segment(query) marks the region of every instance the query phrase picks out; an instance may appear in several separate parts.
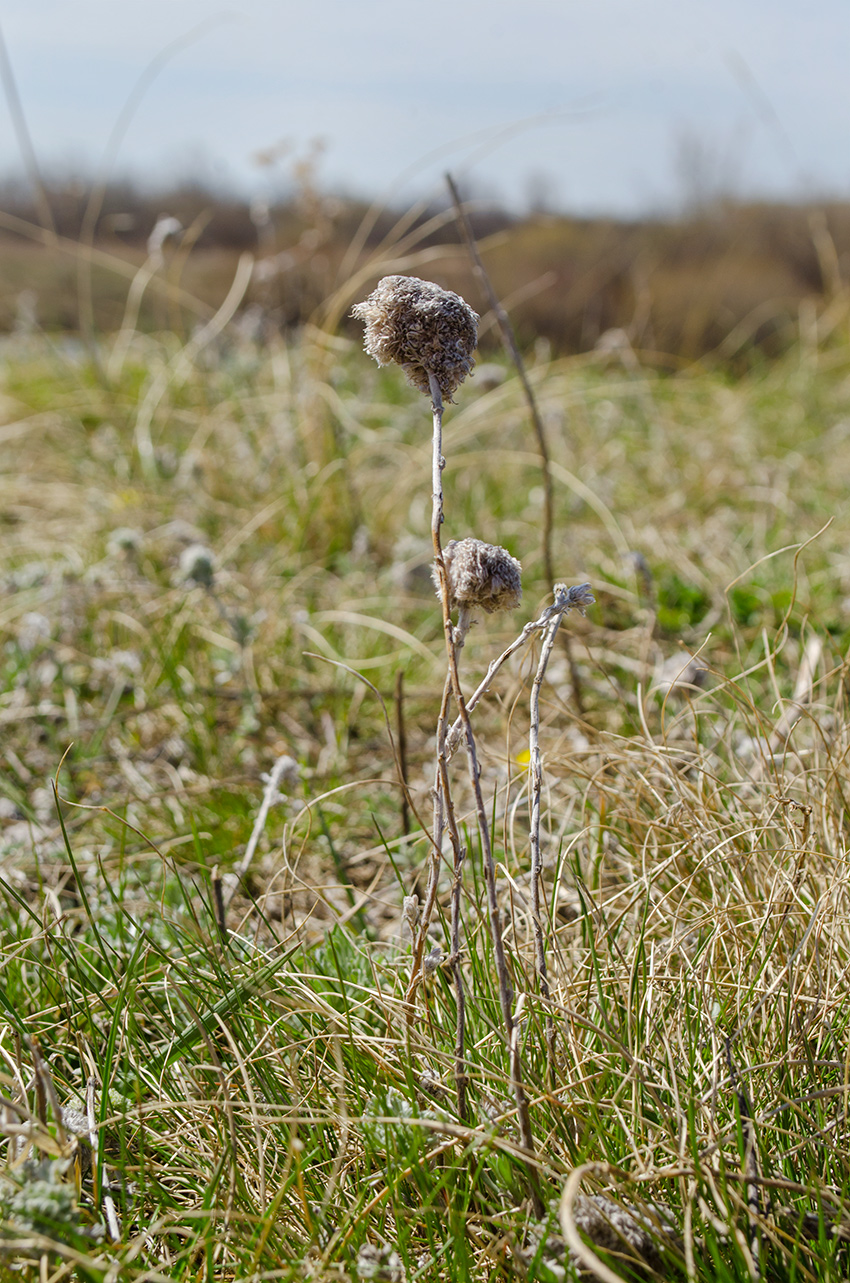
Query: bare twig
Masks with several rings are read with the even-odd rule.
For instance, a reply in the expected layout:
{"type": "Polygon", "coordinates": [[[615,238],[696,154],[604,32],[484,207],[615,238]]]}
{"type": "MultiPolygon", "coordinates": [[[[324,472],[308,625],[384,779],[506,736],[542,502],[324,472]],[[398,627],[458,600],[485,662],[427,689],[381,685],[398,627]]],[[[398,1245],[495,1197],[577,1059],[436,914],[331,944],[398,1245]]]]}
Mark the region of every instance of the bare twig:
{"type": "Polygon", "coordinates": [[[402,831],[406,837],[410,831],[410,811],[407,797],[408,789],[407,746],[406,731],[404,711],[403,671],[400,667],[396,672],[395,695],[396,723],[399,769],[402,785],[401,811],[402,831]]]}
{"type": "Polygon", "coordinates": [[[445,682],[436,736],[437,764],[432,794],[433,806],[432,841],[429,862],[428,880],[418,929],[414,947],[410,981],[405,995],[408,1023],[412,1022],[414,1011],[412,1004],[415,991],[422,978],[421,969],[425,942],[436,902],[442,853],[442,845],[445,828],[445,813],[443,775],[443,764],[445,760],[445,729],[450,691],[450,683],[447,677],[445,682]]]}
{"type": "MultiPolygon", "coordinates": [[[[569,609],[578,609],[583,612],[586,606],[594,602],[589,584],[585,583],[565,589],[568,599],[566,609],[556,603],[547,607],[537,619],[526,624],[520,634],[488,667],[487,672],[477,688],[466,702],[466,710],[471,713],[490,688],[496,675],[503,665],[519,650],[525,645],[534,632],[545,629],[554,614],[562,615],[569,609]]],[[[460,745],[462,732],[462,723],[459,716],[450,728],[447,739],[447,752],[450,760],[460,745]]]]}
{"type": "MultiPolygon", "coordinates": [[[[576,591],[560,584],[555,587],[555,601],[547,622],[540,657],[532,686],[530,701],[529,766],[531,813],[530,835],[532,912],[537,970],[541,994],[546,999],[550,997],[541,914],[540,893],[542,866],[540,844],[540,817],[543,774],[539,740],[540,718],[540,692],[557,633],[563,616],[575,605],[583,609],[595,600],[586,585],[582,585],[580,601],[572,600],[570,594],[576,591]]],[[[551,1012],[546,1013],[546,1029],[550,1081],[554,1073],[555,1031],[551,1012]]]]}
{"type": "Polygon", "coordinates": [[[228,938],[228,930],[226,920],[226,912],[223,889],[223,880],[216,864],[211,876],[213,895],[213,901],[215,916],[221,942],[226,945],[228,938]]]}
{"type": "MultiPolygon", "coordinates": [[[[521,1074],[521,1063],[512,1010],[513,996],[507,968],[496,888],[496,871],[490,838],[489,823],[480,782],[480,771],[473,732],[460,684],[455,633],[451,618],[448,579],[441,546],[440,529],[442,518],[442,400],[439,384],[434,374],[429,374],[434,422],[432,476],[433,486],[432,537],[438,576],[450,678],[466,745],[469,776],[474,795],[483,859],[491,935],[503,1023],[510,1057],[512,1085],[517,1111],[521,1142],[526,1150],[533,1154],[534,1146],[527,1100],[521,1074]]],[[[528,1166],[529,1187],[536,1214],[542,1217],[544,1208],[537,1175],[533,1167],[528,1166]]],[[[455,850],[456,878],[462,861],[462,853],[455,850]]],[[[460,1016],[462,1000],[460,989],[457,995],[460,1016]]]]}
{"type": "Polygon", "coordinates": [[[446,743],[450,692],[453,688],[457,700],[459,692],[455,632],[452,624],[447,574],[442,552],[440,529],[443,521],[442,395],[436,376],[429,374],[433,415],[432,452],[432,539],[449,663],[449,672],[444,689],[437,729],[437,774],[434,791],[434,839],[430,880],[414,954],[414,965],[408,997],[419,979],[425,940],[436,897],[443,829],[447,824],[453,852],[452,937],[453,970],[456,986],[456,1081],[458,1113],[463,1118],[466,1112],[465,1093],[466,1078],[464,1049],[465,1003],[459,955],[459,899],[465,850],[461,842],[452,800],[447,767],[446,743]]]}
{"type": "Polygon", "coordinates": [[[229,905],[252,862],[265,827],[271,807],[277,799],[279,786],[283,776],[298,768],[293,758],[288,755],[283,755],[278,758],[267,777],[261,806],[254,824],[244,855],[234,871],[226,877],[228,888],[227,895],[223,898],[225,908],[229,905]]]}
{"type": "Polygon", "coordinates": [[[111,1185],[102,1168],[98,1139],[98,1127],[96,1093],[97,1086],[95,1078],[91,1076],[87,1081],[86,1096],[86,1109],[92,1158],[92,1182],[96,1206],[99,1190],[103,1193],[103,1206],[106,1217],[109,1234],[113,1242],[120,1241],[121,1233],[114,1201],[111,1192],[111,1185]]]}

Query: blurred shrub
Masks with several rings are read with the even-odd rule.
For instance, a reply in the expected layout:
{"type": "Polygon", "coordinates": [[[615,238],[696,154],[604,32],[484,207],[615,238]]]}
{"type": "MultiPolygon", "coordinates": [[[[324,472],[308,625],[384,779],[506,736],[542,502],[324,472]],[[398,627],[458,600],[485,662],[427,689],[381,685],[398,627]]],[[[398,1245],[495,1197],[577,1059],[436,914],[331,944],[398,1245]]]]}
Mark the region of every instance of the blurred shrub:
{"type": "MultiPolygon", "coordinates": [[[[472,220],[497,292],[508,304],[523,343],[546,338],[557,355],[591,350],[608,330],[622,330],[634,348],[690,361],[712,355],[732,365],[782,352],[795,337],[801,301],[836,293],[850,273],[850,204],[808,207],[722,203],[679,219],[632,222],[575,219],[548,213],[517,220],[495,207],[476,209],[472,220]]],[[[162,213],[178,219],[183,229],[183,250],[172,248],[175,278],[200,300],[215,307],[228,290],[238,252],[252,250],[259,262],[249,299],[262,310],[269,325],[284,329],[307,322],[340,281],[340,268],[368,210],[364,204],[295,188],[277,203],[253,205],[194,181],[161,190],[144,189],[125,180],[106,189],[95,233],[97,245],[137,265],[145,261],[148,236],[162,213]]],[[[0,329],[13,329],[21,313],[20,292],[28,290],[27,305],[44,328],[74,329],[77,324],[76,268],[70,259],[14,233],[7,219],[0,231],[0,329]]],[[[487,312],[451,219],[433,220],[441,211],[424,207],[405,221],[402,234],[430,252],[425,275],[464,294],[483,314],[487,312]]],[[[91,189],[77,179],[50,183],[47,194],[59,236],[79,238],[91,189]]],[[[95,322],[107,331],[120,323],[127,284],[107,271],[95,271],[95,322]]],[[[359,267],[382,248],[392,258],[393,230],[402,215],[385,209],[372,218],[357,261],[359,267]]],[[[33,225],[39,223],[34,205],[24,184],[0,181],[0,211],[33,225]]],[[[160,328],[174,320],[148,298],[139,319],[142,328],[160,328]]],[[[485,350],[498,344],[493,328],[482,337],[485,350]]],[[[376,257],[375,279],[384,273],[376,257]]]]}

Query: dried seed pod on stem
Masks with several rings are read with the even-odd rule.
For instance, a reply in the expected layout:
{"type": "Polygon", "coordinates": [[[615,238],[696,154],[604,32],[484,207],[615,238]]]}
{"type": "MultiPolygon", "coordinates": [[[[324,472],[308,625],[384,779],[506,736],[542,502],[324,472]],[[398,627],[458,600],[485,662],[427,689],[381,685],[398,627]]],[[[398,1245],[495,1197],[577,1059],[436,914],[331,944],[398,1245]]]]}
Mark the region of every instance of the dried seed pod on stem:
{"type": "Polygon", "coordinates": [[[352,316],[365,322],[365,349],[381,366],[395,362],[401,366],[411,384],[427,395],[431,393],[430,378],[436,378],[441,396],[448,400],[473,368],[473,355],[477,342],[477,315],[459,295],[418,278],[396,275],[383,278],[370,296],[352,309],[352,316]]]}
{"type": "MultiPolygon", "coordinates": [[[[496,890],[496,874],[474,736],[458,675],[458,653],[474,606],[485,604],[480,600],[465,602],[455,593],[460,616],[457,632],[451,620],[453,592],[441,542],[441,526],[443,521],[442,454],[443,397],[449,398],[472,367],[472,355],[477,339],[477,316],[460,297],[417,278],[387,277],[352,314],[366,322],[366,349],[379,363],[398,362],[413,385],[430,394],[433,414],[432,459],[432,535],[436,581],[442,610],[448,666],[437,731],[437,777],[434,790],[434,835],[429,880],[414,954],[413,971],[406,998],[410,1015],[413,995],[419,982],[426,933],[436,900],[443,831],[448,826],[454,858],[452,949],[457,1008],[456,1068],[458,1112],[465,1115],[465,1083],[463,978],[459,955],[460,890],[465,850],[461,843],[452,802],[447,767],[448,712],[450,696],[455,700],[466,746],[469,777],[474,794],[486,883],[490,928],[512,1084],[522,1145],[533,1156],[534,1149],[528,1105],[523,1085],[519,1041],[512,1011],[513,996],[508,975],[496,890]]],[[[519,599],[519,566],[511,560],[503,565],[497,593],[492,592],[492,579],[486,596],[491,610],[499,599],[515,604],[519,599]]],[[[531,1163],[527,1169],[531,1198],[536,1215],[542,1216],[544,1207],[536,1170],[531,1163]]],[[[470,567],[489,562],[493,547],[472,540],[470,567]]]]}
{"type": "MultiPolygon", "coordinates": [[[[452,801],[445,748],[450,699],[453,689],[458,689],[454,635],[440,533],[443,516],[442,481],[442,427],[443,397],[449,399],[472,368],[477,336],[477,315],[458,295],[415,277],[393,276],[385,277],[367,299],[354,307],[352,315],[365,322],[365,350],[381,364],[398,363],[414,386],[431,397],[433,414],[432,533],[438,587],[442,608],[450,670],[445,683],[437,727],[437,762],[433,796],[434,801],[432,847],[427,886],[414,948],[411,979],[406,996],[409,1023],[413,1016],[413,997],[424,976],[424,947],[436,902],[444,832],[448,830],[453,853],[454,893],[459,899],[464,854],[452,801]]],[[[465,1072],[463,1066],[464,1014],[463,981],[459,958],[459,931],[453,930],[453,963],[457,997],[457,1094],[459,1115],[465,1116],[465,1072]]]]}
{"type": "MultiPolygon", "coordinates": [[[[443,614],[450,681],[466,746],[469,778],[473,790],[483,859],[491,937],[496,968],[501,1011],[510,1060],[510,1071],[522,1145],[531,1155],[535,1151],[527,1099],[523,1086],[520,1051],[512,1008],[513,996],[507,968],[496,888],[496,872],[490,837],[489,823],[480,782],[480,770],[473,731],[460,685],[458,669],[458,645],[451,619],[451,592],[449,575],[441,548],[440,533],[443,506],[442,485],[442,402],[438,380],[431,374],[431,390],[434,422],[432,475],[433,479],[432,530],[436,571],[443,614]]],[[[544,1206],[535,1167],[528,1166],[529,1189],[536,1214],[542,1215],[544,1206]]],[[[446,727],[441,715],[442,728],[438,743],[441,775],[447,782],[446,759],[446,727]]],[[[455,885],[458,906],[462,858],[456,850],[455,885]]],[[[458,990],[459,1044],[462,1013],[459,963],[455,961],[458,990]]]]}
{"type": "MultiPolygon", "coordinates": [[[[442,552],[447,576],[451,608],[471,614],[478,606],[488,613],[513,609],[520,604],[522,596],[521,565],[506,549],[470,537],[462,540],[451,540],[442,552]]],[[[435,572],[434,577],[439,594],[438,578],[435,572]]]]}

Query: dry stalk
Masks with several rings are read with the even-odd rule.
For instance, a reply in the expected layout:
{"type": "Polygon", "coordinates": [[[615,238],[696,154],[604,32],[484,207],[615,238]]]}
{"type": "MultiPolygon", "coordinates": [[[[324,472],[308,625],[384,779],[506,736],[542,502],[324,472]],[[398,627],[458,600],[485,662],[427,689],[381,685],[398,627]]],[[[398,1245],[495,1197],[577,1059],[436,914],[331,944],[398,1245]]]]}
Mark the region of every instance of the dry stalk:
{"type": "Polygon", "coordinates": [[[395,694],[396,728],[398,748],[398,767],[402,788],[401,811],[402,831],[405,837],[410,834],[410,810],[408,798],[408,771],[406,726],[404,712],[403,671],[400,667],[396,672],[395,694]]]}
{"type": "MultiPolygon", "coordinates": [[[[452,951],[457,1010],[456,1071],[459,1113],[465,1109],[464,998],[460,960],[460,894],[465,850],[460,839],[450,788],[447,747],[449,699],[455,700],[467,752],[468,773],[473,790],[483,858],[492,944],[521,1141],[530,1158],[535,1154],[528,1107],[524,1091],[518,1031],[512,1012],[513,995],[508,975],[496,888],[496,872],[473,732],[460,684],[457,659],[474,605],[481,604],[488,612],[518,603],[521,593],[520,566],[506,551],[471,539],[442,549],[443,496],[442,405],[473,368],[472,354],[477,340],[477,316],[459,296],[413,277],[390,276],[383,279],[367,300],[355,306],[352,314],[366,323],[365,348],[380,364],[395,362],[402,367],[410,383],[430,395],[432,407],[432,537],[435,577],[443,620],[448,668],[437,731],[437,775],[434,792],[434,832],[428,888],[414,951],[412,975],[406,996],[408,1024],[413,1014],[412,998],[424,972],[423,951],[436,898],[444,828],[448,827],[453,852],[452,951]],[[452,587],[462,576],[453,559],[458,556],[468,571],[495,558],[499,573],[491,572],[484,599],[452,587]],[[459,625],[455,630],[451,615],[453,604],[459,605],[459,625]]],[[[536,1172],[531,1162],[527,1166],[530,1195],[536,1215],[543,1216],[544,1205],[536,1172]]]]}
{"type": "Polygon", "coordinates": [[[106,1218],[109,1235],[114,1243],[121,1240],[121,1231],[109,1180],[102,1168],[98,1134],[97,1107],[97,1085],[94,1076],[89,1076],[86,1088],[86,1116],[88,1127],[88,1137],[91,1148],[92,1162],[92,1181],[95,1205],[101,1191],[103,1198],[103,1207],[106,1218]]]}
{"type": "MultiPolygon", "coordinates": [[[[524,1091],[519,1043],[512,1010],[513,996],[507,968],[496,888],[496,872],[490,839],[489,824],[480,781],[480,770],[473,731],[459,680],[456,637],[451,617],[448,579],[441,546],[440,529],[443,518],[442,472],[444,465],[442,454],[442,396],[437,378],[431,373],[430,380],[433,415],[432,485],[433,489],[432,536],[443,617],[450,681],[466,744],[468,772],[474,794],[486,883],[491,937],[497,976],[501,1011],[510,1058],[512,1087],[517,1109],[520,1137],[523,1147],[531,1154],[535,1153],[527,1099],[524,1091]]],[[[529,1165],[527,1169],[531,1196],[536,1215],[543,1216],[544,1206],[535,1169],[529,1165]]],[[[455,851],[455,877],[459,880],[463,853],[455,851]]],[[[462,989],[457,994],[459,1029],[463,1014],[462,989]]],[[[441,766],[444,781],[448,779],[445,769],[441,766]]],[[[459,975],[459,964],[455,961],[456,970],[459,975]]]]}
{"type": "Polygon", "coordinates": [[[442,552],[440,529],[443,521],[443,500],[442,473],[445,463],[442,454],[442,426],[443,404],[439,382],[433,374],[429,374],[433,410],[432,465],[432,538],[448,657],[449,670],[443,693],[437,732],[437,777],[435,781],[435,817],[431,880],[422,917],[415,961],[415,976],[420,965],[426,932],[433,912],[441,853],[441,837],[444,823],[448,827],[453,854],[452,929],[451,941],[453,974],[456,986],[456,1034],[455,1065],[458,1114],[465,1118],[465,1092],[466,1078],[464,1049],[465,1004],[460,953],[459,904],[465,849],[461,843],[448,775],[446,747],[449,701],[453,689],[457,700],[459,688],[455,631],[452,623],[448,579],[442,552]],[[437,825],[438,812],[441,823],[439,831],[437,825]]]}
{"type": "Polygon", "coordinates": [[[254,824],[244,855],[232,873],[225,875],[222,881],[227,888],[226,894],[222,896],[224,909],[229,907],[252,863],[265,828],[271,808],[279,797],[279,787],[283,778],[297,772],[297,764],[291,756],[284,754],[278,758],[267,777],[261,806],[254,824]]]}
{"type": "Polygon", "coordinates": [[[423,977],[421,969],[425,942],[436,902],[445,825],[445,813],[442,769],[445,759],[445,731],[451,687],[447,677],[444,687],[436,734],[437,764],[434,784],[432,788],[433,807],[432,840],[429,862],[428,880],[416,938],[414,945],[410,981],[405,996],[408,1026],[412,1022],[414,1014],[413,999],[417,988],[423,977]]]}
{"type": "MultiPolygon", "coordinates": [[[[555,587],[566,592],[567,601],[564,607],[557,601],[545,609],[537,619],[526,624],[517,638],[490,664],[484,677],[466,703],[467,712],[471,713],[490,688],[496,675],[506,662],[524,646],[534,632],[545,629],[555,613],[560,617],[572,608],[584,613],[587,606],[595,602],[588,583],[565,588],[562,584],[555,587]]],[[[452,725],[447,735],[447,752],[449,761],[461,744],[462,722],[459,716],[452,725]]]]}
{"type": "MultiPolygon", "coordinates": [[[[529,771],[531,810],[530,838],[532,914],[537,972],[541,995],[546,1000],[550,998],[541,911],[540,894],[542,871],[540,843],[540,820],[543,773],[539,741],[540,719],[540,692],[561,620],[574,604],[579,604],[582,609],[595,601],[587,587],[583,585],[581,602],[575,603],[569,595],[577,591],[559,583],[555,588],[555,600],[549,614],[538,664],[530,695],[529,771]]],[[[554,1077],[555,1028],[550,1011],[546,1012],[546,1032],[550,1081],[554,1077]]]]}

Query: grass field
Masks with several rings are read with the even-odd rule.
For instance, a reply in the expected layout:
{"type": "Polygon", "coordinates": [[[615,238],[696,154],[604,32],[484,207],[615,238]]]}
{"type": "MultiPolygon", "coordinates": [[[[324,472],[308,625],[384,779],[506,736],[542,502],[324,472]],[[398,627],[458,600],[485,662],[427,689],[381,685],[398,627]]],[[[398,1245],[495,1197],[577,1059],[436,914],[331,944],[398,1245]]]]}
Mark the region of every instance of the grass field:
{"type": "MultiPolygon", "coordinates": [[[[467,1110],[456,1108],[455,986],[449,957],[450,860],[442,870],[427,979],[411,995],[413,896],[426,893],[436,723],[446,669],[441,617],[430,579],[430,414],[396,368],[378,370],[351,341],[315,329],[261,348],[228,331],[188,350],[170,333],[102,341],[106,385],[70,341],[36,336],[5,341],[0,406],[0,1083],[2,1131],[0,1278],[37,1280],[488,1279],[635,1278],[838,1280],[850,1274],[848,818],[847,654],[850,643],[850,350],[842,299],[808,318],[790,355],[739,378],[698,370],[660,376],[618,352],[530,365],[552,457],[555,577],[592,586],[597,605],[566,618],[541,691],[543,918],[549,998],[540,991],[530,899],[529,708],[540,642],[532,638],[500,672],[473,715],[497,871],[496,881],[533,1148],[520,1142],[512,1058],[501,1017],[476,814],[460,753],[450,767],[466,857],[461,897],[467,1110]],[[401,727],[411,809],[399,786],[401,727]]],[[[542,471],[518,379],[506,368],[504,381],[466,381],[445,415],[445,539],[473,534],[523,560],[523,607],[478,623],[463,647],[461,681],[472,691],[494,657],[552,600],[542,567],[542,471]]]]}

